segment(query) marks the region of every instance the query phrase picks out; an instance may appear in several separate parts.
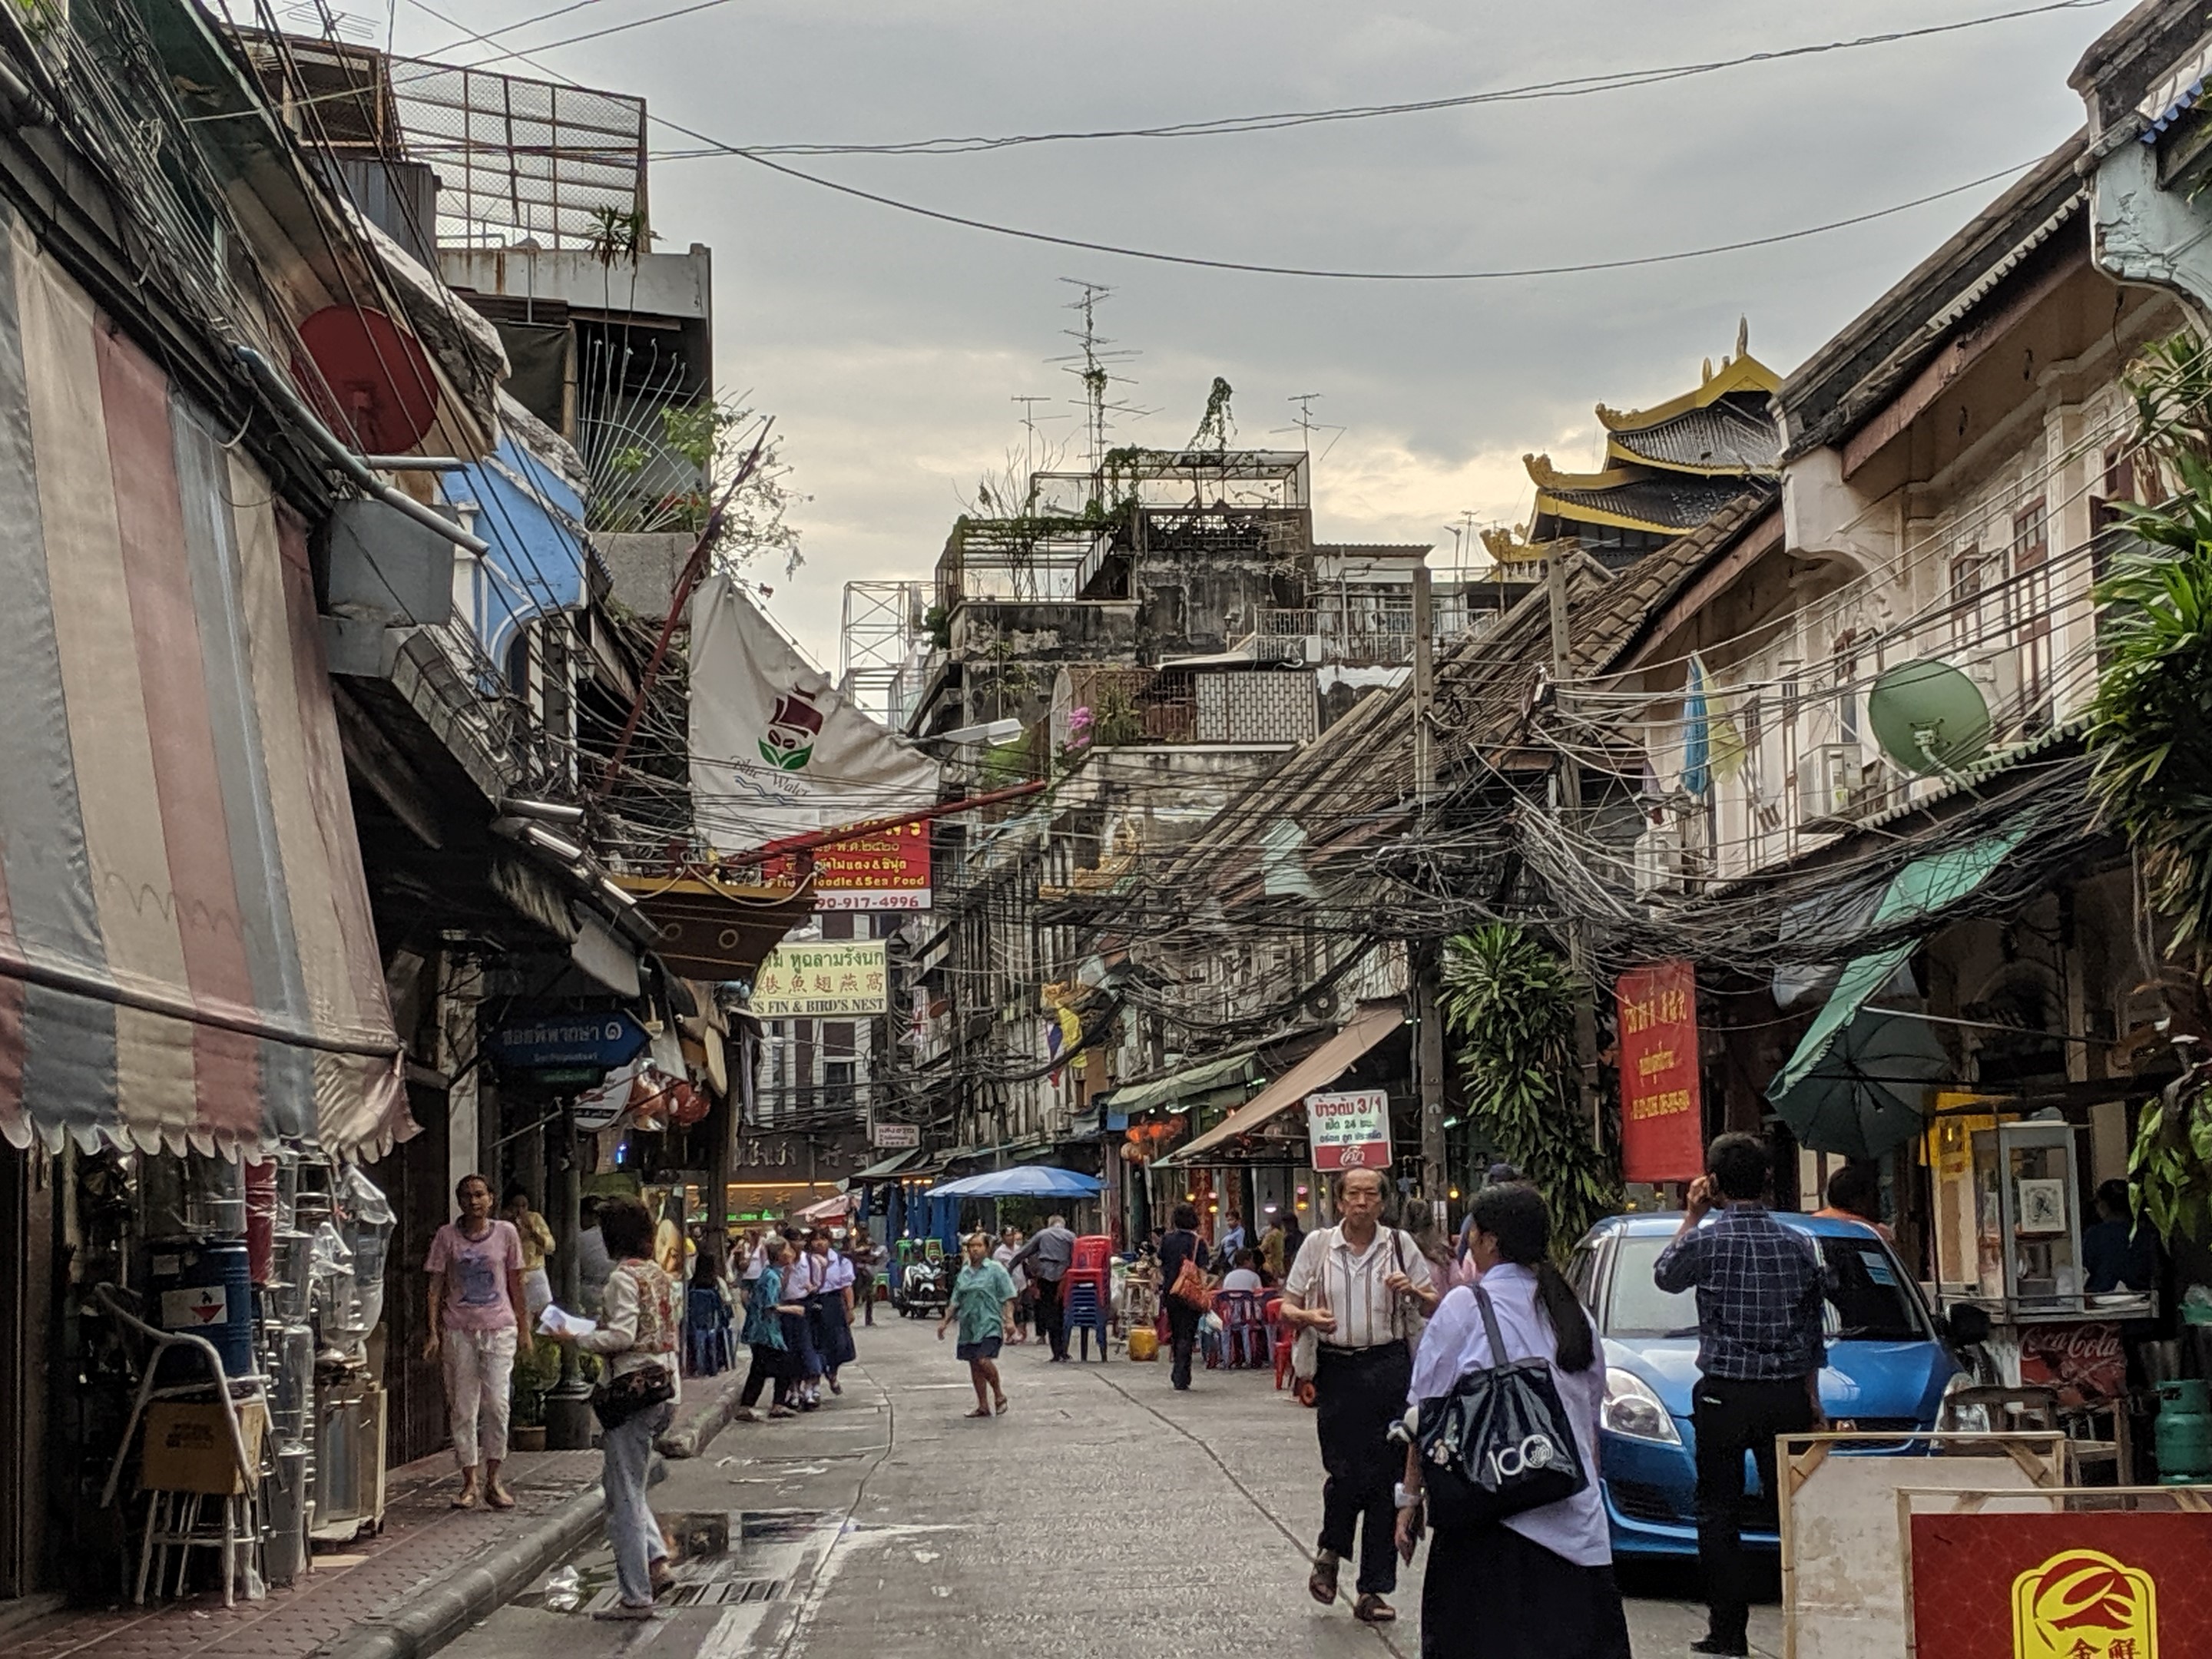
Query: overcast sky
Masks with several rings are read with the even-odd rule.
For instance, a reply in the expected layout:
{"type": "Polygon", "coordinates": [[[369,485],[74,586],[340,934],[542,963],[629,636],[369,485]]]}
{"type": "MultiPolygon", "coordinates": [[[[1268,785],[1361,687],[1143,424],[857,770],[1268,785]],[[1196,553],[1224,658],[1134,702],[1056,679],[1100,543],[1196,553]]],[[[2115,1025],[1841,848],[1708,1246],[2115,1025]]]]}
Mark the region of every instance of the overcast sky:
{"type": "MultiPolygon", "coordinates": [[[[1118,428],[1119,441],[1175,446],[1191,435],[1214,374],[1230,380],[1240,442],[1293,444],[1291,394],[1317,392],[1316,418],[1344,428],[1315,470],[1316,533],[1325,540],[1439,541],[1464,510],[1491,524],[1526,520],[1525,450],[1585,468],[1600,448],[1592,404],[1637,407],[1686,391],[1748,316],[1753,353],[1786,374],[2002,188],[1998,183],[1866,224],[1757,250],[1614,272],[1458,283],[1334,282],[1195,270],[1029,243],[919,219],[721,157],[654,163],[651,222],[662,246],[714,248],[719,375],[777,417],[800,489],[805,564],[793,579],[763,571],[782,622],[834,672],[844,581],[928,575],[963,496],[1021,441],[1017,395],[1045,394],[1060,436],[1076,432],[1071,379],[1043,360],[1068,350],[1066,276],[1111,284],[1102,326],[1130,350],[1128,399],[1158,413],[1118,428]]],[[[1559,264],[1687,249],[1790,231],[1890,206],[2040,156],[2081,121],[2065,78],[2087,45],[2124,13],[2115,1],[1936,37],[1732,69],[1631,90],[1236,136],[1054,143],[962,155],[793,158],[792,166],[942,210],[1091,240],[1245,262],[1418,271],[1559,264]]],[[[2016,9],[2035,0],[1843,0],[1818,9],[1728,0],[1424,0],[1350,6],[1316,1],[732,0],[543,55],[544,67],[579,83],[645,95],[653,113],[737,143],[851,143],[1108,127],[1440,97],[1574,76],[1709,60],[2016,9]]],[[[562,15],[444,57],[464,63],[672,9],[684,0],[592,0],[562,15]]],[[[560,0],[433,0],[478,31],[544,13],[560,0]]],[[[398,51],[444,49],[458,33],[410,0],[394,0],[398,51]]]]}

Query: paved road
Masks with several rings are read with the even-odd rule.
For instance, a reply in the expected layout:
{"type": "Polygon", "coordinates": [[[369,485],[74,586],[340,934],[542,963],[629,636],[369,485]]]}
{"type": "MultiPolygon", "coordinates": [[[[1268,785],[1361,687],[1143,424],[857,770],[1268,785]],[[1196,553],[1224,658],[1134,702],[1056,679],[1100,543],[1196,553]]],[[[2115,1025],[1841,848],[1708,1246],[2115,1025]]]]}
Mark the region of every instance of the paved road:
{"type": "MultiPolygon", "coordinates": [[[[969,1421],[965,1370],[927,1325],[893,1320],[858,1334],[864,1364],[847,1370],[845,1397],[804,1420],[729,1427],[700,1459],[673,1464],[653,1498],[662,1517],[706,1534],[730,1534],[730,1548],[686,1563],[672,1612],[650,1626],[605,1625],[546,1607],[538,1593],[504,1610],[447,1650],[453,1659],[606,1659],[650,1646],[652,1659],[1014,1658],[1120,1659],[1130,1653],[1366,1659],[1417,1655],[1418,1557],[1396,1599],[1403,1621],[1381,1632],[1357,1625],[1344,1605],[1322,1610],[1303,1591],[1319,1500],[1312,1419],[1259,1373],[1203,1373],[1190,1394],[1173,1394],[1164,1364],[1048,1366],[1037,1349],[1010,1349],[1004,1363],[1014,1408],[1003,1419],[969,1421]]],[[[1701,1607],[1639,1597],[1630,1608],[1638,1659],[1681,1653],[1704,1626],[1701,1607]]],[[[612,1593],[605,1555],[579,1557],[585,1608],[612,1593]]],[[[1753,1640],[1762,1655],[1780,1652],[1775,1609],[1755,1612],[1753,1640]]]]}

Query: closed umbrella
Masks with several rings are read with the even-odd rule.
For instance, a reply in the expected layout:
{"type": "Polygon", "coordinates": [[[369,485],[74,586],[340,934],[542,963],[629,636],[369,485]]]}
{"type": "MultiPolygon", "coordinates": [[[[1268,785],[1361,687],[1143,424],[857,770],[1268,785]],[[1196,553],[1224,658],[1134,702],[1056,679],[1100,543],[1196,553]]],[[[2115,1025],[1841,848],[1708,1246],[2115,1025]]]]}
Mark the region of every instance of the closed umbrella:
{"type": "Polygon", "coordinates": [[[1923,1128],[1927,1086],[1951,1073],[1953,1062],[1938,1038],[1923,1023],[1908,1017],[1863,1009],[1832,1042],[1823,1057],[1773,1102],[1777,1114],[1792,1130],[1802,1148],[1857,1159],[1874,1159],[1912,1139],[1923,1128]]]}

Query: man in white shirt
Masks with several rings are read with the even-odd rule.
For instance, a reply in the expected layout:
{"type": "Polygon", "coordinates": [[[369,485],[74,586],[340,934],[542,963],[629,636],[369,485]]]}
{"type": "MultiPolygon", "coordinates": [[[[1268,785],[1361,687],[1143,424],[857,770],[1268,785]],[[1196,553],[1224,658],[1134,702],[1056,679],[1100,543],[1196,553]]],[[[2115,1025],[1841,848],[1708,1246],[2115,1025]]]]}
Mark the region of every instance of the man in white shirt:
{"type": "Polygon", "coordinates": [[[1248,1249],[1237,1251],[1234,1259],[1235,1265],[1224,1279],[1220,1289],[1225,1291],[1246,1291],[1257,1293],[1264,1288],[1261,1277],[1256,1270],[1254,1253],[1248,1249]]]}
{"type": "Polygon", "coordinates": [[[1402,1413],[1412,1373],[1411,1337],[1439,1300],[1426,1260],[1402,1231],[1381,1224],[1386,1176],[1378,1170],[1355,1169],[1337,1176],[1334,1194],[1340,1224],[1308,1235],[1285,1280],[1281,1310],[1287,1325],[1315,1331],[1320,1343],[1315,1386],[1317,1433],[1324,1464],[1323,1520],[1309,1592],[1325,1606],[1337,1600],[1339,1563],[1359,1544],[1355,1617],[1371,1625],[1391,1622],[1397,1616],[1385,1598],[1396,1586],[1395,1487],[1403,1462],[1387,1439],[1390,1425],[1402,1413]]]}

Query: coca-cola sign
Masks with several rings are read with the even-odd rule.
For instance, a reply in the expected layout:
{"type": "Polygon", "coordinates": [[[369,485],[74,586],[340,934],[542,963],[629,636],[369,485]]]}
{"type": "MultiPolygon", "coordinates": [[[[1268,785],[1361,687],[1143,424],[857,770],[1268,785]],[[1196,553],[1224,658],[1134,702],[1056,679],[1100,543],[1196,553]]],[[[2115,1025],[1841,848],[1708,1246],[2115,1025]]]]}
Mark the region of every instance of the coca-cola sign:
{"type": "Polygon", "coordinates": [[[2034,1324],[2021,1328],[2021,1372],[2022,1383],[2076,1390],[2085,1401],[2115,1399],[2125,1392],[2126,1362],[2118,1325],[2111,1322],[2094,1322],[2080,1323],[2034,1324]]]}

